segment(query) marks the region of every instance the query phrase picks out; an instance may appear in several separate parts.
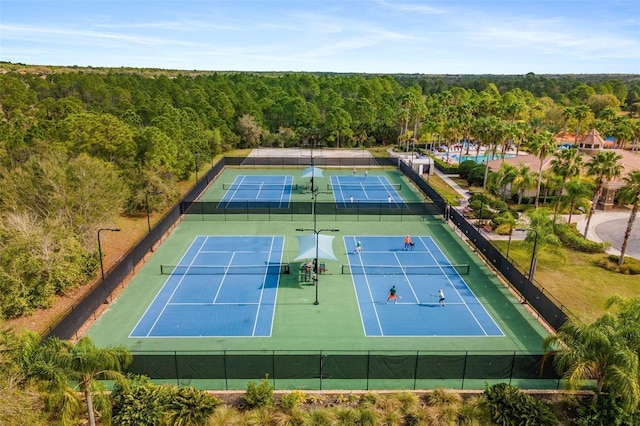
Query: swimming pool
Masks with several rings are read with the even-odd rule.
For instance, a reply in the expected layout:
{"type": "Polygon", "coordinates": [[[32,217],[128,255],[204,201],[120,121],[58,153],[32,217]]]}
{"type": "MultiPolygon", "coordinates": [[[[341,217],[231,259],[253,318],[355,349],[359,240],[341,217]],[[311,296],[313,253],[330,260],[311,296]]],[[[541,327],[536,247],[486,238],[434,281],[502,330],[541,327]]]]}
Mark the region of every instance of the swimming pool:
{"type": "MultiPolygon", "coordinates": [[[[460,162],[466,161],[470,160],[478,163],[482,163],[486,161],[490,161],[503,158],[501,154],[492,155],[494,154],[483,154],[477,156],[472,154],[468,155],[463,155],[461,156],[457,154],[450,154],[449,157],[454,160],[460,162]]],[[[515,154],[511,154],[507,153],[504,158],[511,158],[516,156],[515,154]]]]}

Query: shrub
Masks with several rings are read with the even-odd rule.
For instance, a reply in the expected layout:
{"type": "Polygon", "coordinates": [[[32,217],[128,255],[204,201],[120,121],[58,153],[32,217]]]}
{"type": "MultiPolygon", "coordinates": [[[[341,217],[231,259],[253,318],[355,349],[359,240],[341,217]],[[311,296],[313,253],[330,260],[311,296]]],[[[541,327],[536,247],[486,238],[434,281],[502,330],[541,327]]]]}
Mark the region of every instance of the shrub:
{"type": "Polygon", "coordinates": [[[482,186],[484,182],[485,170],[486,166],[482,164],[478,164],[472,168],[467,179],[468,183],[472,185],[482,186]]]}
{"type": "Polygon", "coordinates": [[[626,257],[622,266],[618,265],[619,256],[615,255],[610,255],[601,258],[596,261],[596,265],[608,270],[614,272],[630,275],[640,275],[640,261],[634,258],[626,257]]]}
{"type": "Polygon", "coordinates": [[[523,425],[537,426],[556,425],[558,420],[548,403],[543,401],[539,401],[529,395],[524,394],[521,390],[505,383],[501,383],[485,388],[484,394],[486,398],[486,402],[493,420],[498,425],[510,426],[523,425]]]}
{"type": "Polygon", "coordinates": [[[305,402],[306,398],[305,394],[299,391],[294,391],[287,394],[282,395],[280,399],[280,404],[283,409],[290,411],[296,407],[300,404],[305,402]]]}
{"type": "Polygon", "coordinates": [[[565,224],[556,225],[555,233],[564,245],[581,252],[590,253],[603,253],[611,245],[608,243],[599,243],[585,239],[582,236],[578,231],[565,224]]]}
{"type": "Polygon", "coordinates": [[[504,224],[511,225],[515,229],[515,221],[518,217],[518,213],[514,211],[509,210],[501,211],[501,212],[494,216],[493,220],[496,225],[500,225],[504,224]]]}
{"type": "Polygon", "coordinates": [[[469,174],[471,171],[477,164],[476,162],[470,160],[466,160],[459,164],[458,168],[458,172],[462,178],[467,179],[468,179],[469,174]]]}
{"type": "Polygon", "coordinates": [[[168,424],[177,425],[199,425],[206,424],[210,415],[214,413],[215,409],[221,404],[221,400],[201,390],[190,387],[186,388],[172,388],[174,389],[168,402],[165,406],[165,414],[164,419],[168,424]]]}
{"type": "Polygon", "coordinates": [[[258,386],[254,381],[249,381],[245,397],[245,399],[249,407],[253,408],[274,405],[275,401],[274,396],[274,388],[269,384],[268,377],[265,377],[258,386]]]}
{"type": "Polygon", "coordinates": [[[513,230],[512,226],[508,223],[503,223],[499,225],[494,229],[494,233],[498,235],[509,235],[512,230],[513,230]]]}
{"type": "Polygon", "coordinates": [[[113,407],[113,415],[112,420],[113,424],[126,426],[131,424],[131,426],[145,424],[160,424],[165,412],[165,408],[171,397],[171,389],[166,386],[161,386],[151,383],[149,379],[144,376],[132,376],[128,380],[115,384],[111,396],[113,407]]]}
{"type": "Polygon", "coordinates": [[[368,392],[361,396],[360,403],[361,406],[374,405],[376,404],[378,397],[375,393],[369,392],[368,392]]]}
{"type": "Polygon", "coordinates": [[[475,218],[484,219],[488,219],[492,220],[496,215],[496,213],[491,210],[486,206],[485,206],[480,210],[474,211],[474,216],[475,218]]]}
{"type": "Polygon", "coordinates": [[[469,202],[477,201],[476,200],[485,204],[488,204],[491,200],[486,194],[479,192],[475,192],[477,193],[473,193],[469,198],[469,202]]]}
{"type": "Polygon", "coordinates": [[[489,205],[492,209],[497,210],[501,212],[507,210],[507,205],[504,201],[500,200],[489,200],[489,205]]]}
{"type": "Polygon", "coordinates": [[[590,402],[586,405],[580,407],[578,411],[579,415],[576,424],[580,426],[603,425],[637,425],[640,420],[640,411],[637,410],[633,413],[627,413],[622,407],[621,401],[612,393],[599,393],[595,403],[590,402]]]}

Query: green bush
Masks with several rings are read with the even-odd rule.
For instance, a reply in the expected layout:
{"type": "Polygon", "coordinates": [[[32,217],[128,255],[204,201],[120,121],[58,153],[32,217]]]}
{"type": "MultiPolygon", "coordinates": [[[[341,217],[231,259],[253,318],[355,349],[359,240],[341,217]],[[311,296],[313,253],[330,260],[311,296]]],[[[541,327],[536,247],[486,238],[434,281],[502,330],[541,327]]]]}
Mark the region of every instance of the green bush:
{"type": "Polygon", "coordinates": [[[591,402],[579,408],[578,412],[579,416],[577,420],[576,424],[580,426],[607,425],[635,425],[640,424],[640,410],[637,410],[633,413],[627,413],[622,407],[620,399],[613,393],[599,393],[595,403],[591,402]]]}
{"type": "Polygon", "coordinates": [[[274,396],[274,389],[270,384],[267,377],[264,378],[258,386],[254,381],[249,381],[245,397],[248,407],[254,408],[274,405],[275,401],[274,396]]]}
{"type": "Polygon", "coordinates": [[[459,164],[458,168],[458,172],[462,178],[467,179],[468,179],[470,171],[478,164],[475,162],[470,160],[466,160],[459,164]]]}
{"type": "Polygon", "coordinates": [[[494,216],[493,220],[496,225],[509,225],[515,228],[515,220],[517,220],[519,215],[517,212],[510,210],[505,210],[500,212],[494,216]]]}
{"type": "Polygon", "coordinates": [[[556,224],[555,233],[565,246],[569,247],[577,251],[588,253],[604,253],[610,244],[605,242],[601,243],[596,242],[585,239],[583,237],[578,231],[565,224],[557,225],[556,224]]]}
{"type": "Polygon", "coordinates": [[[221,403],[219,399],[201,390],[191,387],[174,389],[164,409],[165,414],[163,419],[167,423],[173,425],[203,425],[207,424],[209,417],[221,403]]]}
{"type": "Polygon", "coordinates": [[[288,411],[292,410],[305,400],[304,394],[298,391],[295,391],[290,393],[282,395],[280,399],[280,405],[284,410],[288,411]]]}
{"type": "Polygon", "coordinates": [[[476,166],[472,168],[467,179],[469,185],[482,186],[484,182],[485,172],[486,166],[482,164],[476,164],[476,166]]]}
{"type": "Polygon", "coordinates": [[[640,275],[640,261],[636,259],[629,257],[625,257],[623,265],[618,265],[619,257],[618,255],[610,255],[602,258],[596,261],[596,265],[608,270],[614,272],[630,275],[640,275]]]}
{"type": "Polygon", "coordinates": [[[118,425],[129,426],[160,424],[164,414],[164,409],[171,397],[170,387],[154,385],[149,379],[144,376],[131,376],[128,380],[121,382],[115,384],[111,396],[113,409],[112,414],[112,423],[118,425]]]}
{"type": "Polygon", "coordinates": [[[512,232],[513,228],[510,224],[506,223],[501,223],[503,224],[497,224],[497,225],[494,229],[494,233],[498,235],[508,235],[512,232]]]}
{"type": "Polygon", "coordinates": [[[480,210],[481,206],[483,207],[483,203],[479,199],[475,199],[471,198],[469,200],[468,206],[471,210],[475,211],[480,210]]]}
{"type": "Polygon", "coordinates": [[[492,209],[497,210],[501,212],[507,210],[507,205],[504,201],[500,200],[489,200],[489,205],[492,209]]]}
{"type": "Polygon", "coordinates": [[[549,404],[543,401],[539,401],[529,395],[524,394],[520,389],[505,383],[501,383],[485,388],[484,394],[486,398],[485,403],[488,407],[492,418],[495,423],[502,426],[516,426],[520,425],[537,426],[550,426],[558,424],[558,420],[551,408],[549,404]]]}
{"type": "Polygon", "coordinates": [[[488,208],[488,206],[482,206],[484,207],[480,210],[474,211],[474,214],[475,218],[492,220],[497,214],[488,208]]]}

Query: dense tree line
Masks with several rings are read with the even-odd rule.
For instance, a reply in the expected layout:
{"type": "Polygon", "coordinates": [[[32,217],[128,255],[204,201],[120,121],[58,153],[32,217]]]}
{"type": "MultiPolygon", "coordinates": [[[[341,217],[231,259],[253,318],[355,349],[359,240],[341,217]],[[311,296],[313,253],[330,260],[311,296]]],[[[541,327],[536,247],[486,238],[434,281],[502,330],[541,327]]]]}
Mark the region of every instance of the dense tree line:
{"type": "Polygon", "coordinates": [[[197,167],[209,163],[214,156],[236,148],[307,146],[313,144],[329,147],[367,147],[398,144],[406,149],[422,146],[453,145],[463,139],[474,140],[497,151],[513,145],[525,147],[535,134],[568,130],[578,133],[595,126],[604,134],[616,136],[622,146],[638,140],[638,124],[632,117],[640,112],[640,83],[632,76],[477,76],[355,75],[295,73],[184,73],[140,70],[31,68],[3,63],[0,80],[0,317],[18,316],[49,303],[52,295],[81,284],[94,274],[97,263],[95,230],[118,214],[139,214],[149,207],[153,212],[176,200],[177,182],[187,179],[197,167]]]}

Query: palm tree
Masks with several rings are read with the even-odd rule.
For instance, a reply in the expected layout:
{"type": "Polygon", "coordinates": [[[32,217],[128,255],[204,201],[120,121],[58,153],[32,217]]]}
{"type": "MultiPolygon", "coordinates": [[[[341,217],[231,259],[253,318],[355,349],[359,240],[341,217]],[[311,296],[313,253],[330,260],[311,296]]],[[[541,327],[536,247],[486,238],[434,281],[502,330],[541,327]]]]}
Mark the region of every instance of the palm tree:
{"type": "Polygon", "coordinates": [[[577,125],[575,135],[575,143],[577,145],[582,122],[586,118],[587,118],[590,111],[589,107],[585,105],[579,105],[575,108],[573,116],[577,119],[577,125]]]}
{"type": "Polygon", "coordinates": [[[564,178],[565,182],[572,177],[580,174],[584,165],[582,154],[580,152],[577,148],[571,148],[559,151],[558,151],[555,156],[551,161],[552,169],[556,174],[564,178]]]}
{"type": "Polygon", "coordinates": [[[563,127],[562,134],[565,135],[567,130],[567,127],[569,120],[575,116],[575,108],[571,106],[569,106],[564,109],[562,114],[563,116],[563,127]]]}
{"type": "MultiPolygon", "coordinates": [[[[629,339],[629,336],[634,336],[640,326],[637,313],[633,314],[631,309],[637,309],[640,304],[637,300],[632,304],[623,304],[617,314],[606,314],[589,324],[583,324],[570,319],[559,329],[557,333],[546,338],[542,344],[547,356],[554,355],[554,366],[562,374],[566,384],[571,389],[579,389],[589,380],[595,381],[597,391],[594,395],[594,402],[602,391],[614,392],[623,402],[624,408],[630,412],[636,410],[640,397],[640,372],[638,355],[634,348],[637,344],[637,339],[629,339]]],[[[611,299],[607,303],[607,307],[618,303],[611,299]]]]}
{"type": "Polygon", "coordinates": [[[619,162],[623,157],[613,151],[600,151],[587,163],[588,175],[595,177],[596,187],[591,207],[588,214],[584,232],[584,238],[586,239],[591,219],[597,206],[599,198],[604,187],[604,184],[614,178],[620,176],[622,170],[622,166],[619,162]]]}
{"type": "MultiPolygon", "coordinates": [[[[568,179],[580,175],[584,166],[583,158],[582,155],[577,148],[570,148],[568,149],[558,151],[555,156],[551,161],[551,167],[553,172],[557,175],[561,177],[563,181],[562,186],[560,189],[560,195],[562,195],[563,190],[564,190],[568,179]]],[[[554,214],[554,219],[557,215],[560,204],[561,197],[559,197],[556,204],[556,208],[554,214]]]]}
{"type": "Polygon", "coordinates": [[[573,211],[578,207],[582,207],[588,210],[590,206],[592,191],[591,185],[584,181],[579,177],[575,177],[565,184],[565,193],[562,197],[561,206],[570,208],[569,209],[568,223],[571,223],[573,211]]]}
{"type": "Polygon", "coordinates": [[[543,171],[542,176],[545,186],[544,184],[545,189],[543,199],[543,204],[546,204],[548,197],[550,193],[556,194],[561,191],[564,185],[563,178],[555,173],[551,169],[543,171]]]}
{"type": "Polygon", "coordinates": [[[522,165],[517,171],[515,176],[512,181],[512,190],[516,190],[518,194],[518,204],[522,204],[522,199],[525,191],[534,187],[535,187],[535,178],[531,171],[530,167],[522,165]]]}
{"type": "Polygon", "coordinates": [[[511,184],[516,176],[518,171],[516,167],[509,164],[505,162],[506,163],[502,163],[498,171],[494,175],[494,181],[495,187],[502,200],[504,201],[506,197],[506,187],[511,184]]]}
{"type": "Polygon", "coordinates": [[[620,255],[618,262],[619,265],[623,265],[627,245],[638,210],[640,203],[640,171],[634,171],[624,178],[625,184],[620,190],[618,195],[620,203],[631,204],[632,208],[625,232],[620,255]]]}
{"type": "MultiPolygon", "coordinates": [[[[50,338],[42,342],[39,336],[33,333],[28,333],[21,347],[21,364],[26,376],[44,380],[50,392],[58,397],[61,402],[63,418],[76,410],[80,405],[77,395],[73,386],[77,386],[85,396],[90,425],[95,426],[94,396],[102,393],[96,394],[96,389],[101,389],[96,380],[121,380],[125,377],[120,372],[132,362],[132,356],[127,348],[117,347],[105,349],[96,347],[89,337],[83,337],[75,344],[55,338],[50,338]]],[[[99,411],[106,415],[110,414],[110,404],[101,399],[99,411]]]]}
{"type": "Polygon", "coordinates": [[[550,217],[550,212],[546,209],[538,209],[530,211],[527,215],[529,218],[529,231],[525,239],[531,250],[531,264],[529,274],[530,281],[534,275],[537,264],[538,253],[543,252],[549,252],[561,258],[565,257],[564,252],[560,250],[562,244],[559,238],[554,231],[554,224],[550,217]]]}
{"type": "Polygon", "coordinates": [[[542,171],[545,159],[557,150],[556,142],[552,133],[547,131],[539,134],[536,134],[529,145],[532,152],[534,154],[539,158],[540,162],[538,173],[537,186],[535,202],[535,207],[538,208],[540,191],[542,180],[542,171]]]}

